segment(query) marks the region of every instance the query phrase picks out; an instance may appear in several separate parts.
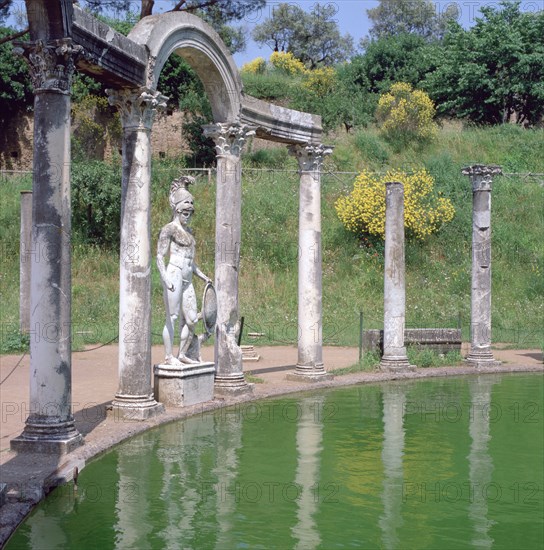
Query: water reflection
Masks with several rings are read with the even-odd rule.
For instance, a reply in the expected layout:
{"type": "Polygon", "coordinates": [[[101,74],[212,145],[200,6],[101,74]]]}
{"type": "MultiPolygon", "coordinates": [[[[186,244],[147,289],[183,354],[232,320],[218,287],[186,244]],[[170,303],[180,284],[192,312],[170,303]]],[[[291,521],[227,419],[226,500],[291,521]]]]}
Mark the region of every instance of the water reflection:
{"type": "Polygon", "coordinates": [[[216,507],[215,516],[218,526],[216,549],[235,548],[233,520],[236,515],[236,498],[228,498],[236,489],[236,478],[238,474],[238,459],[237,454],[242,444],[242,420],[239,416],[227,415],[220,421],[215,423],[215,441],[217,453],[216,467],[214,468],[213,473],[217,480],[216,491],[216,507]]]}
{"type": "Polygon", "coordinates": [[[406,400],[406,393],[405,386],[391,383],[383,386],[383,419],[384,429],[383,436],[382,459],[384,471],[383,490],[382,494],[383,512],[380,518],[379,523],[382,533],[382,545],[387,549],[399,547],[399,540],[398,531],[402,525],[403,458],[405,431],[403,425],[406,400]]]}
{"type": "Polygon", "coordinates": [[[244,548],[459,548],[538,547],[542,540],[543,482],[542,377],[475,376],[470,378],[412,383],[398,382],[249,404],[173,423],[134,438],[92,462],[81,472],[78,495],[74,498],[71,487],[55,491],[26,521],[6,548],[81,548],[201,548],[205,549],[244,548]],[[495,498],[494,487],[503,488],[502,500],[495,498]]]}
{"type": "Polygon", "coordinates": [[[300,403],[301,411],[298,421],[296,437],[297,463],[295,483],[298,488],[297,511],[298,522],[292,529],[292,533],[297,542],[295,548],[300,549],[316,548],[322,542],[314,517],[318,509],[317,488],[319,487],[320,455],[322,449],[323,425],[320,414],[316,414],[316,411],[322,411],[325,400],[324,396],[303,398],[300,403]]]}
{"type": "Polygon", "coordinates": [[[142,542],[153,528],[148,519],[148,508],[150,484],[147,478],[150,470],[152,455],[150,442],[143,438],[135,438],[119,447],[117,454],[117,468],[118,480],[116,493],[115,512],[116,521],[115,526],[116,538],[115,543],[117,548],[131,548],[142,547],[142,542]]]}
{"type": "Polygon", "coordinates": [[[470,498],[469,515],[473,523],[474,531],[472,541],[473,547],[484,548],[491,548],[494,540],[488,535],[493,523],[488,518],[488,505],[486,495],[486,490],[492,482],[493,462],[489,452],[488,446],[490,439],[490,418],[492,387],[497,378],[486,376],[479,376],[469,380],[469,387],[471,402],[469,429],[471,440],[470,451],[468,457],[469,464],[470,498]]]}

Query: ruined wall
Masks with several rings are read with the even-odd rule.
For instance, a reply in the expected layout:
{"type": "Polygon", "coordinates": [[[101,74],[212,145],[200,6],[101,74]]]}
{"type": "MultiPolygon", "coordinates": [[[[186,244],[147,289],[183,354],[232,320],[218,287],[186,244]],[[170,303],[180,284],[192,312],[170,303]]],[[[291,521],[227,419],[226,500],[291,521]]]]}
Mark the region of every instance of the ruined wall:
{"type": "Polygon", "coordinates": [[[21,113],[16,116],[4,121],[4,125],[0,132],[0,170],[32,170],[32,153],[33,131],[33,113],[21,113]]]}
{"type": "MultiPolygon", "coordinates": [[[[12,118],[0,132],[0,170],[32,170],[33,118],[33,113],[24,113],[12,118]]],[[[179,111],[168,111],[157,116],[152,130],[152,151],[154,157],[163,158],[173,158],[190,152],[182,135],[182,126],[185,115],[179,111]]],[[[100,160],[109,160],[115,155],[119,155],[121,151],[121,143],[120,136],[104,130],[102,136],[97,140],[82,140],[86,145],[85,158],[100,160]]],[[[107,122],[101,114],[95,120],[105,127],[107,122]]],[[[81,126],[77,122],[72,128],[72,132],[77,136],[81,126]]]]}

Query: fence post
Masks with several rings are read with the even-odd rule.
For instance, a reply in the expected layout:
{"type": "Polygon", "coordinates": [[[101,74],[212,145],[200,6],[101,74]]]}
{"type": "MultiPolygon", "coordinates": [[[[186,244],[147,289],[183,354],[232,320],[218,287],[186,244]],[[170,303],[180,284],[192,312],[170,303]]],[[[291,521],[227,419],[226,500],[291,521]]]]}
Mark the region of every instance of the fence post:
{"type": "Polygon", "coordinates": [[[360,311],[359,316],[359,361],[361,364],[363,357],[363,311],[360,311]]]}

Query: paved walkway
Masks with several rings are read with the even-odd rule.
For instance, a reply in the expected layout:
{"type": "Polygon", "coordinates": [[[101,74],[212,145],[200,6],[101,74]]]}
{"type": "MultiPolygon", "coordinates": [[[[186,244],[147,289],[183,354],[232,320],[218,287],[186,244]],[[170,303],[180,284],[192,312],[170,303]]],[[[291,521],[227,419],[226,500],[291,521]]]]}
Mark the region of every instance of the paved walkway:
{"type": "MultiPolygon", "coordinates": [[[[10,450],[10,440],[22,432],[28,413],[29,356],[11,355],[0,356],[0,397],[1,407],[0,430],[0,484],[5,483],[7,503],[0,508],[0,547],[25,514],[53,487],[71,479],[76,466],[81,470],[88,460],[117,443],[148,428],[170,421],[231,404],[317,388],[335,387],[397,379],[408,379],[435,376],[451,376],[475,373],[472,367],[446,367],[423,369],[401,375],[378,372],[363,372],[337,377],[333,380],[313,385],[285,380],[285,375],[294,369],[298,350],[294,347],[255,347],[261,361],[244,363],[244,371],[265,381],[255,384],[253,395],[229,399],[215,399],[210,402],[181,409],[168,409],[165,414],[144,422],[117,421],[106,414],[106,408],[117,390],[117,363],[118,349],[116,344],[73,353],[73,408],[77,428],[85,437],[85,445],[63,457],[27,455],[18,455],[10,450]]],[[[496,358],[504,361],[502,366],[484,370],[490,372],[535,371],[544,372],[541,353],[537,350],[510,350],[502,349],[495,352],[496,358]]],[[[328,371],[357,363],[358,353],[357,348],[325,347],[324,362],[328,371]]],[[[152,352],[153,363],[159,363],[163,356],[163,346],[154,346],[152,352]]],[[[213,348],[207,346],[203,351],[203,360],[212,360],[213,348]]]]}

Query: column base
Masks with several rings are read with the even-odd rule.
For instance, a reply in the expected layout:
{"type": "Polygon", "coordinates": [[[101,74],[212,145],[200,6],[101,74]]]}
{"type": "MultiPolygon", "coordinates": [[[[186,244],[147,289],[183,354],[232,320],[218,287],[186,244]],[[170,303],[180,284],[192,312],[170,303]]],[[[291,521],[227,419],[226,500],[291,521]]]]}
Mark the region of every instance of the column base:
{"type": "Polygon", "coordinates": [[[165,408],[163,404],[156,401],[152,395],[140,396],[134,396],[117,394],[112,402],[108,412],[112,415],[115,421],[143,421],[165,412],[165,408]]]}
{"type": "Polygon", "coordinates": [[[73,420],[54,423],[47,423],[27,420],[26,426],[21,435],[11,440],[10,445],[11,449],[18,453],[36,453],[54,455],[63,455],[71,452],[84,443],[84,438],[75,427],[73,420]]]}
{"type": "Polygon", "coordinates": [[[242,374],[230,377],[216,377],[214,383],[214,394],[218,396],[226,396],[224,397],[252,394],[255,385],[247,383],[242,372],[242,374]]]}
{"type": "Polygon", "coordinates": [[[300,365],[296,365],[295,371],[286,375],[286,379],[290,381],[305,382],[314,383],[333,379],[334,375],[325,371],[323,364],[314,366],[300,365]]]}
{"type": "Polygon", "coordinates": [[[472,366],[476,368],[487,367],[493,367],[500,366],[501,362],[494,359],[492,352],[490,348],[486,346],[485,348],[479,348],[471,346],[470,352],[465,359],[466,364],[472,366]]]}
{"type": "Polygon", "coordinates": [[[406,356],[383,356],[381,360],[379,365],[379,369],[384,371],[400,373],[407,372],[412,372],[416,370],[416,366],[410,364],[406,356]]]}

